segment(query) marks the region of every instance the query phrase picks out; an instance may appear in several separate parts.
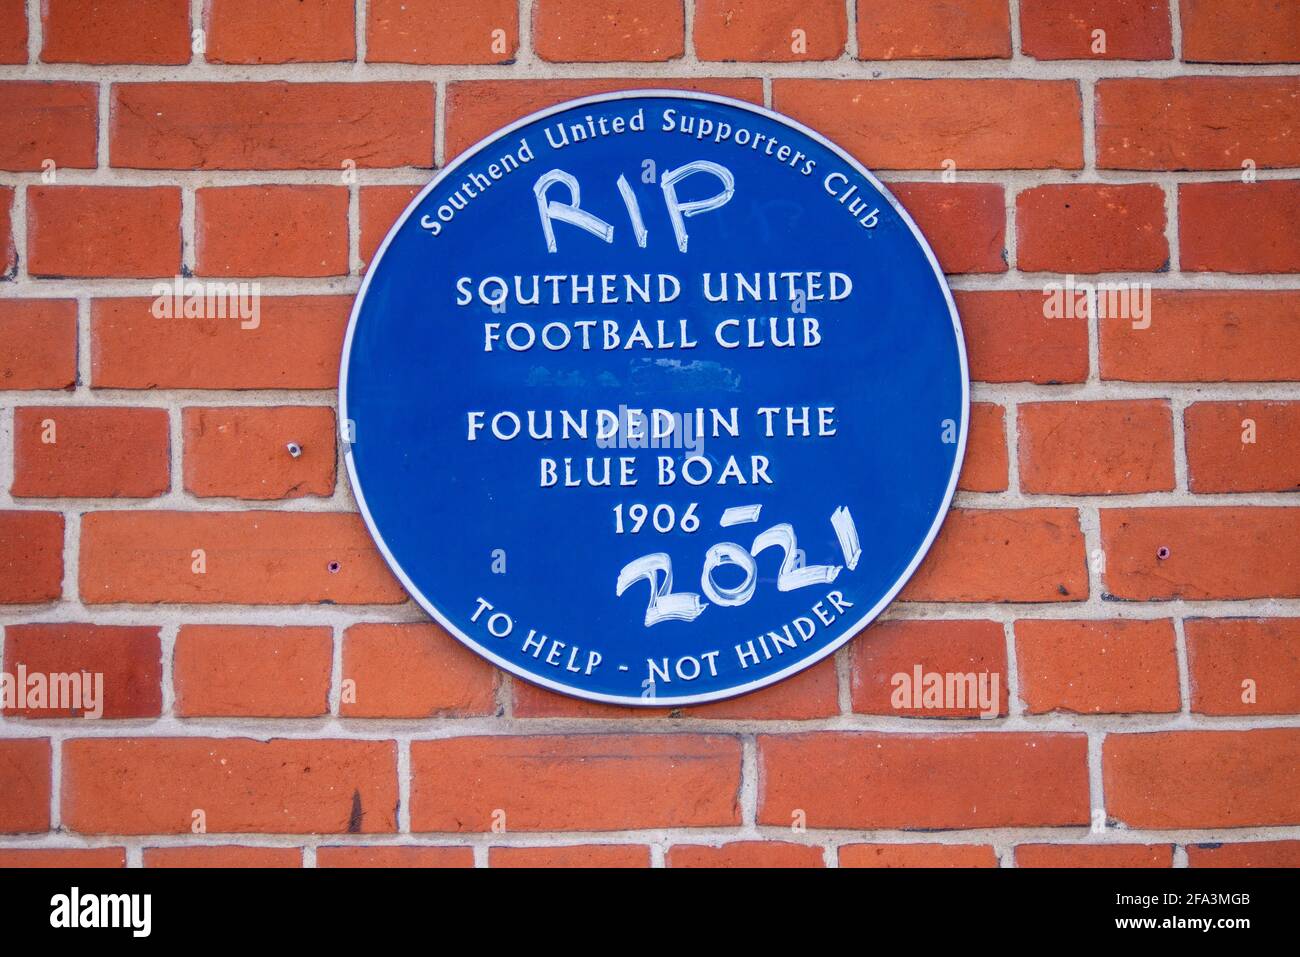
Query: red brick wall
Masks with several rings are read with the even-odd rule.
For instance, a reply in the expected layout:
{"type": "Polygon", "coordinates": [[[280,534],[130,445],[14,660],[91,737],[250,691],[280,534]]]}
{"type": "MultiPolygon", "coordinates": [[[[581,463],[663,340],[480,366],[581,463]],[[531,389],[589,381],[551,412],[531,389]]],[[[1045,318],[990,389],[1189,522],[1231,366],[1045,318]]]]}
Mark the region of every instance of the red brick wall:
{"type": "Polygon", "coordinates": [[[4,670],[103,672],[107,699],[102,721],[13,709],[0,716],[0,863],[352,865],[1131,865],[1300,864],[1300,66],[1300,4],[1286,0],[676,0],[0,0],[0,590],[4,670]],[[350,300],[385,229],[434,169],[507,120],[575,94],[678,85],[761,102],[821,130],[882,176],[918,220],[949,274],[964,324],[974,384],[970,448],[955,508],[930,558],[883,620],[827,662],[752,696],[676,712],[623,710],[559,697],[499,673],[423,619],[373,549],[339,466],[334,415],[338,361],[350,300]],[[181,273],[262,282],[261,325],[151,317],[152,285],[181,273]],[[995,671],[1003,681],[997,717],[892,707],[887,678],[920,664],[927,671],[995,671]],[[1150,285],[1151,320],[1044,317],[1044,287],[1067,277],[1150,285]]]}

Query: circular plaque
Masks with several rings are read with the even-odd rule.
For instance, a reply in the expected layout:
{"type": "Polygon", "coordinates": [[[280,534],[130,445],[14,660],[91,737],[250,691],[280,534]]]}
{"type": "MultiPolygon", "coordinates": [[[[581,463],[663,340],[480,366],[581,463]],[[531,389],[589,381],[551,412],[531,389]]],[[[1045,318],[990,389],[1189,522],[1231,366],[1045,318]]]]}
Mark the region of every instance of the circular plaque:
{"type": "Polygon", "coordinates": [[[969,385],[961,329],[942,271],[917,227],[878,181],[848,154],[795,121],[747,103],[703,94],[643,90],[571,101],[521,119],[456,157],[408,207],[375,256],[354,306],[340,370],[340,416],[352,489],[378,547],[412,596],[466,646],[528,681],[595,701],[675,707],[732,696],[771,684],[826,657],[869,623],[900,590],[929,549],[950,503],[965,447],[969,385]]]}

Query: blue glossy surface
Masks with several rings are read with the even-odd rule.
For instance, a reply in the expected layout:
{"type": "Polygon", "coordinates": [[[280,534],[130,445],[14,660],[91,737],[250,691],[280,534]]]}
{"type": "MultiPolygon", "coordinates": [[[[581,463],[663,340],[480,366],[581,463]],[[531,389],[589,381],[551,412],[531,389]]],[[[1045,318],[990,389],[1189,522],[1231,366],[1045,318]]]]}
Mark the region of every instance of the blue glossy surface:
{"type": "MultiPolygon", "coordinates": [[[[584,103],[489,139],[424,193],[375,261],[357,306],[345,359],[344,413],[352,424],[351,469],[373,531],[423,604],[468,643],[518,674],[582,696],[647,704],[710,699],[761,685],[833,651],[893,591],[930,539],[948,502],[964,443],[967,391],[960,337],[943,281],[914,231],[863,173],[833,148],[774,118],[730,103],[654,95],[584,103]],[[735,454],[749,479],[751,455],[768,456],[771,485],[657,485],[656,458],[669,453],[680,469],[683,449],[601,448],[593,441],[467,439],[470,411],[557,410],[620,409],[739,409],[741,436],[703,437],[703,455],[719,467],[735,454]],[[849,508],[861,542],[862,560],[830,583],[778,591],[781,548],[760,552],[753,598],[730,608],[703,597],[700,578],[705,553],[716,542],[731,541],[748,550],[759,532],[789,522],[808,564],[846,564],[830,516],[840,505],[849,508]],[[519,306],[456,305],[459,277],[649,273],[676,275],[683,291],[672,303],[550,304],[519,306]],[[484,323],[616,321],[624,335],[641,319],[653,335],[661,318],[675,338],[684,318],[698,345],[691,349],[485,351],[484,323]],[[742,303],[706,303],[699,284],[702,274],[837,270],[850,276],[854,291],[843,301],[742,303]],[[724,166],[735,176],[734,194],[725,206],[684,219],[689,250],[679,250],[659,183],[642,181],[647,158],[662,172],[702,158],[724,166]],[[693,620],[644,624],[651,586],[643,579],[616,596],[620,568],[650,551],[671,556],[675,591],[700,593],[709,606],[693,620]],[[567,223],[554,223],[557,251],[548,252],[532,187],[537,177],[558,167],[581,182],[581,205],[615,226],[611,243],[567,223]],[[712,337],[717,321],[751,317],[816,318],[822,340],[815,347],[723,349],[712,337]],[[633,456],[639,481],[635,487],[540,488],[538,460],[542,457],[633,456]],[[759,149],[662,131],[664,110],[774,137],[814,162],[809,174],[759,149]],[[534,158],[477,193],[436,235],[421,226],[468,179],[526,140],[534,158]],[[756,407],[834,407],[834,436],[764,437],[756,407]],[[616,534],[614,507],[622,503],[625,517],[631,504],[670,505],[679,519],[694,502],[699,530],[616,534]],[[545,131],[591,118],[633,117],[640,110],[647,128],[552,148],[545,131]],[[813,637],[745,667],[734,648],[802,617],[816,622],[813,637]],[[874,228],[864,228],[826,188],[827,175],[835,188],[855,187],[879,213],[874,228]],[[647,231],[646,248],[638,247],[615,180],[622,172],[636,195],[647,231]],[[530,630],[564,644],[557,665],[523,647],[530,630]],[[759,522],[720,528],[723,508],[761,504],[759,522]],[[480,597],[514,622],[507,637],[490,635],[480,597]],[[672,678],[647,687],[648,659],[668,660],[672,678]],[[683,656],[703,663],[700,677],[686,681],[675,668],[683,656]],[[835,618],[826,626],[813,609],[817,602],[835,618]],[[831,590],[843,595],[839,610],[826,599],[831,590]],[[586,674],[593,649],[603,661],[586,674]]],[[[679,201],[705,198],[720,189],[712,173],[698,173],[677,183],[679,201]]],[[[740,569],[724,566],[713,577],[721,588],[741,581],[740,569]]],[[[565,202],[568,191],[556,185],[547,197],[565,202]]]]}

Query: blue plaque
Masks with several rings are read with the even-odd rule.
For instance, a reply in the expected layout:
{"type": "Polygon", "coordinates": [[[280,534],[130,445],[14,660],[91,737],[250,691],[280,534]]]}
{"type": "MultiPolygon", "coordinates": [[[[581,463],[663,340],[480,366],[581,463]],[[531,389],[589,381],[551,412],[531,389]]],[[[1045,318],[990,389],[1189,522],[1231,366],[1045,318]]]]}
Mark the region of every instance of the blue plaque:
{"type": "Polygon", "coordinates": [[[424,189],[394,225],[369,269],[351,315],[340,376],[340,416],[352,489],[376,543],[411,595],[459,641],[522,679],[582,698],[631,705],[678,706],[725,698],[769,685],[829,655],[865,627],[897,595],[934,540],[952,497],[966,444],[969,387],[962,335],[954,304],[934,255],[907,213],[864,167],[819,134],[769,110],[719,96],[654,90],[577,99],[523,118],[461,154],[424,189]]]}

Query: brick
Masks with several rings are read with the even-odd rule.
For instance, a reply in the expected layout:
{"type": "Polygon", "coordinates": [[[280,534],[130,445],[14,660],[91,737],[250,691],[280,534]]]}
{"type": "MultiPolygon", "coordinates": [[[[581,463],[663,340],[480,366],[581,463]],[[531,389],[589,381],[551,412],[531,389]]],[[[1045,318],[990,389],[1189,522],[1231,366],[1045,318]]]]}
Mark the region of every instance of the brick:
{"type": "Polygon", "coordinates": [[[295,868],[302,866],[302,852],[300,848],[226,845],[201,845],[197,846],[163,847],[144,848],[143,853],[143,865],[148,868],[295,868]]]}
{"type": "Polygon", "coordinates": [[[288,83],[279,81],[222,83],[114,83],[111,90],[110,155],[114,167],[149,169],[215,170],[340,169],[345,160],[353,160],[359,168],[433,166],[434,86],[426,82],[335,83],[288,83]]]}
{"type": "Polygon", "coordinates": [[[387,870],[393,867],[474,867],[474,848],[434,848],[418,845],[355,845],[325,846],[316,849],[316,867],[382,867],[387,870]]]}
{"type": "Polygon", "coordinates": [[[196,275],[250,277],[268,276],[317,277],[345,275],[349,270],[348,247],[348,189],[342,186],[270,185],[198,189],[196,193],[196,275]]]}
{"type": "Polygon", "coordinates": [[[829,658],[783,680],[755,692],[727,700],[705,703],[673,712],[684,717],[704,719],[767,720],[805,720],[832,716],[839,713],[838,686],[834,658],[829,658]]]}
{"type": "Polygon", "coordinates": [[[396,846],[323,846],[317,849],[317,868],[470,868],[474,866],[473,848],[467,847],[396,846]]]}
{"type": "Polygon", "coordinates": [[[1087,740],[1082,734],[971,733],[936,735],[883,733],[818,732],[757,737],[760,784],[758,824],[789,826],[796,811],[803,811],[808,828],[923,829],[1078,825],[1088,822],[1087,740]]]}
{"type": "Polygon", "coordinates": [[[0,0],[0,64],[24,64],[28,62],[28,32],[26,18],[26,0],[0,0]]]}
{"type": "Polygon", "coordinates": [[[1234,273],[1300,273],[1300,246],[1296,242],[1296,223],[1300,216],[1300,179],[1254,183],[1210,183],[1180,184],[1178,192],[1181,266],[1185,271],[1216,271],[1234,273]]]}
{"type": "Polygon", "coordinates": [[[1000,273],[1006,271],[1004,190],[1000,184],[958,183],[893,183],[888,188],[904,206],[924,235],[944,271],[949,274],[974,273],[1000,273]]]}
{"type": "Polygon", "coordinates": [[[1042,292],[1026,290],[970,291],[953,292],[965,336],[971,379],[983,382],[1028,382],[1050,384],[1083,382],[1088,376],[1088,322],[1084,316],[1048,318],[1045,314],[1046,298],[1042,292]]]}
{"type": "Polygon", "coordinates": [[[74,300],[17,299],[0,299],[0,390],[69,390],[75,386],[77,378],[77,304],[74,300]]]}
{"type": "Polygon", "coordinates": [[[136,64],[186,64],[191,60],[190,20],[188,0],[50,0],[42,0],[42,14],[44,43],[39,57],[43,63],[136,64]]]}
{"type": "Polygon", "coordinates": [[[1173,845],[1085,844],[1026,844],[1015,847],[1015,862],[1017,867],[1030,868],[1168,868],[1173,866],[1173,845]]]}
{"type": "Polygon", "coordinates": [[[952,59],[1009,59],[1011,54],[1009,5],[1003,0],[965,0],[957,4],[948,0],[858,0],[857,11],[858,58],[865,60],[952,59]]]}
{"type": "Polygon", "coordinates": [[[346,296],[261,297],[255,318],[156,318],[151,311],[153,300],[145,298],[97,299],[91,305],[92,384],[96,388],[145,389],[335,389],[352,296],[346,296]]]}
{"type": "Polygon", "coordinates": [[[1175,485],[1171,410],[1167,400],[1115,400],[1105,401],[1024,403],[1019,406],[1017,419],[1020,487],[1024,492],[1050,494],[1125,494],[1152,491],[1172,491],[1175,485]]]}
{"type": "MultiPolygon", "coordinates": [[[[0,833],[27,833],[47,831],[50,827],[51,771],[52,758],[50,741],[46,739],[24,738],[20,739],[0,739],[0,779],[6,783],[0,791],[0,833]]],[[[0,849],[0,856],[6,852],[0,849]]]]}
{"type": "Polygon", "coordinates": [[[994,847],[986,845],[927,844],[850,844],[839,847],[839,868],[993,868],[999,865],[994,847]]]}
{"type": "Polygon", "coordinates": [[[538,0],[534,6],[532,29],[534,49],[541,59],[553,62],[654,62],[679,58],[683,55],[685,27],[683,0],[538,0]]]}
{"type": "Polygon", "coordinates": [[[466,737],[411,742],[411,825],[412,831],[487,832],[503,810],[508,831],[615,830],[646,828],[739,825],[741,818],[738,803],[741,757],[739,739],[713,735],[664,734],[644,735],[592,735],[466,737]]]}
{"type": "Polygon", "coordinates": [[[404,602],[407,596],[384,564],[359,515],[352,513],[311,512],[194,512],[133,510],[121,512],[93,512],[82,515],[80,590],[83,601],[92,604],[181,602],[185,603],[294,604],[317,603],[354,604],[392,604],[404,602]],[[197,549],[203,549],[206,572],[194,573],[197,549]]]}
{"type": "Polygon", "coordinates": [[[929,553],[900,595],[903,601],[1014,602],[1083,601],[1089,596],[1084,543],[1074,508],[1043,508],[1035,509],[952,509],[929,553]]]}
{"type": "Polygon", "coordinates": [[[330,497],[336,485],[336,435],[334,410],[324,406],[287,406],[279,407],[254,407],[184,408],[182,415],[184,442],[184,487],[198,497],[233,497],[251,500],[278,500],[311,496],[330,497]],[[290,444],[299,449],[296,458],[289,449],[290,444]]]}
{"type": "Polygon", "coordinates": [[[1058,711],[1086,714],[1116,713],[1125,714],[1178,712],[1181,704],[1173,622],[1169,620],[1112,620],[1103,621],[1019,620],[1014,624],[1020,696],[1029,714],[1044,714],[1058,711]]]}
{"type": "Polygon", "coordinates": [[[1300,434],[1300,402],[1246,401],[1242,402],[1196,402],[1184,411],[1190,490],[1198,493],[1269,491],[1295,491],[1300,489],[1300,448],[1293,439],[1300,434]]]}
{"type": "Polygon", "coordinates": [[[1217,828],[1293,824],[1300,815],[1300,728],[1274,728],[1245,731],[1184,731],[1106,735],[1102,750],[1102,776],[1108,816],[1132,828],[1217,828]]]}
{"type": "Polygon", "coordinates": [[[650,848],[643,845],[611,844],[602,845],[601,844],[531,847],[493,847],[489,849],[489,868],[644,868],[650,866],[650,848]]]}
{"type": "Polygon", "coordinates": [[[298,62],[334,62],[354,60],[356,56],[354,0],[208,0],[205,6],[204,19],[207,35],[205,58],[209,63],[272,64],[298,62]]]}
{"type": "Polygon", "coordinates": [[[666,855],[666,864],[670,868],[824,868],[824,852],[822,847],[764,840],[730,842],[717,846],[690,844],[678,844],[669,848],[666,855]]]}
{"type": "Polygon", "coordinates": [[[177,634],[173,662],[173,678],[176,694],[174,712],[180,717],[230,716],[239,717],[315,717],[328,713],[332,663],[333,638],[330,627],[183,625],[177,634]]]}
{"type": "MultiPolygon", "coordinates": [[[[159,717],[162,709],[161,674],[161,647],[158,628],[67,623],[8,625],[5,631],[4,665],[7,672],[14,675],[22,665],[28,675],[78,675],[85,691],[92,676],[102,676],[102,685],[97,679],[93,693],[98,694],[99,716],[109,719],[144,718],[159,717]]],[[[72,718],[88,716],[82,707],[58,709],[48,697],[45,706],[5,710],[5,717],[48,718],[72,718]]]]}
{"type": "Polygon", "coordinates": [[[1017,197],[1018,266],[1026,272],[1093,273],[1167,270],[1170,250],[1165,236],[1165,192],[1156,184],[1114,185],[1074,184],[1040,186],[1021,191],[1017,197]]]}
{"type": "Polygon", "coordinates": [[[14,480],[10,490],[15,497],[153,497],[166,493],[170,487],[169,440],[169,417],[166,409],[114,407],[25,406],[14,409],[14,480]]]}
{"type": "Polygon", "coordinates": [[[359,250],[363,267],[369,264],[379,247],[398,218],[422,190],[420,186],[375,186],[360,188],[360,231],[359,250]]]}
{"type": "Polygon", "coordinates": [[[1300,18],[1289,0],[1181,0],[1182,53],[1184,61],[1220,63],[1300,63],[1300,18]]]}
{"type": "Polygon", "coordinates": [[[513,62],[518,49],[518,4],[513,0],[369,0],[367,21],[367,61],[421,64],[495,64],[513,62]]]}
{"type": "MultiPolygon", "coordinates": [[[[445,111],[447,160],[452,159],[501,127],[523,116],[570,99],[617,91],[644,89],[647,81],[634,78],[608,79],[520,80],[495,81],[491,80],[460,81],[448,84],[445,111]]],[[[741,78],[655,79],[654,86],[661,89],[681,89],[716,94],[763,104],[762,80],[741,78]]]]}
{"type": "Polygon", "coordinates": [[[961,169],[1082,168],[1082,118],[1078,85],[1072,81],[994,79],[866,80],[776,79],[773,83],[774,108],[825,134],[871,169],[939,169],[947,159],[961,169]]]}
{"type": "Polygon", "coordinates": [[[847,38],[846,6],[838,0],[696,0],[694,16],[694,44],[696,56],[703,61],[755,61],[776,62],[834,60],[843,54],[847,38]]]}
{"type": "Polygon", "coordinates": [[[1001,623],[992,621],[917,620],[891,620],[876,623],[857,637],[850,646],[851,705],[854,713],[933,718],[979,717],[982,711],[977,688],[980,675],[987,675],[985,687],[993,698],[993,716],[1007,714],[1007,683],[1006,641],[1001,623]],[[966,699],[962,708],[955,700],[935,702],[949,707],[914,707],[913,702],[924,690],[925,682],[915,682],[915,669],[919,667],[923,676],[931,673],[976,676],[974,685],[963,682],[952,687],[966,699]]]}
{"type": "Polygon", "coordinates": [[[1005,428],[1005,408],[993,403],[971,403],[969,428],[965,458],[958,481],[958,489],[963,491],[992,492],[1006,491],[1008,484],[1008,456],[1005,428]]]}
{"type": "Polygon", "coordinates": [[[0,868],[56,868],[60,869],[83,868],[126,868],[126,853],[124,847],[101,847],[97,848],[0,848],[0,868]]]}
{"type": "Polygon", "coordinates": [[[584,700],[557,693],[522,680],[513,681],[514,717],[521,718],[567,717],[608,719],[687,718],[722,720],[805,720],[832,716],[839,713],[837,682],[834,659],[828,659],[760,690],[733,698],[682,708],[651,708],[614,705],[584,700]]]}
{"type": "Polygon", "coordinates": [[[1100,79],[1096,86],[1096,125],[1097,165],[1102,168],[1148,170],[1241,169],[1244,160],[1251,159],[1259,168],[1300,166],[1300,144],[1290,133],[1300,122],[1300,77],[1187,76],[1161,79],[1100,79]]]}
{"type": "Polygon", "coordinates": [[[1132,320],[1108,316],[1099,321],[1101,378],[1110,380],[1143,381],[1234,382],[1300,380],[1300,292],[1292,290],[1266,291],[1156,290],[1153,296],[1149,328],[1134,328],[1132,320]]]}
{"type": "Polygon", "coordinates": [[[1167,507],[1161,508],[1103,509],[1100,513],[1103,550],[1106,558],[1104,580],[1109,594],[1123,600],[1221,600],[1300,596],[1300,508],[1268,507],[1167,507]]]}
{"type": "Polygon", "coordinates": [[[1186,846],[1189,867],[1236,868],[1264,867],[1269,868],[1300,868],[1300,841],[1274,841],[1270,842],[1257,842],[1214,844],[1190,844],[1186,846]]]}
{"type": "Polygon", "coordinates": [[[34,186],[27,190],[28,206],[27,243],[29,273],[34,276],[91,278],[98,277],[142,278],[175,276],[181,268],[181,191],[176,187],[34,186]]]}
{"type": "Polygon", "coordinates": [[[1194,619],[1185,620],[1192,712],[1221,715],[1300,714],[1300,618],[1194,619]]]}
{"type": "Polygon", "coordinates": [[[23,604],[58,600],[62,593],[64,532],[64,517],[57,512],[0,510],[0,604],[23,604]]]}
{"type": "Polygon", "coordinates": [[[97,85],[89,83],[22,81],[0,81],[0,100],[5,106],[0,112],[0,170],[21,171],[40,171],[45,160],[51,160],[60,168],[94,168],[97,162],[97,85]]]}
{"type": "Polygon", "coordinates": [[[17,256],[13,232],[12,213],[15,190],[10,187],[0,187],[0,280],[9,278],[16,272],[17,256]]]}
{"type": "Polygon", "coordinates": [[[66,740],[63,745],[62,824],[69,830],[85,834],[159,834],[190,833],[196,808],[205,812],[207,833],[370,833],[395,831],[398,795],[395,741],[216,738],[185,737],[181,738],[99,738],[66,740]]]}
{"type": "Polygon", "coordinates": [[[1042,60],[1082,59],[1113,60],[1164,60],[1172,57],[1172,33],[1168,0],[1020,0],[1021,49],[1026,55],[1042,60]],[[1104,31],[1104,36],[1097,37],[1096,30],[1104,31]]]}
{"type": "Polygon", "coordinates": [[[342,680],[355,683],[345,691],[339,713],[346,717],[383,718],[418,718],[438,716],[481,716],[495,714],[498,669],[432,622],[403,624],[354,624],[345,631],[342,658],[342,680]]]}

